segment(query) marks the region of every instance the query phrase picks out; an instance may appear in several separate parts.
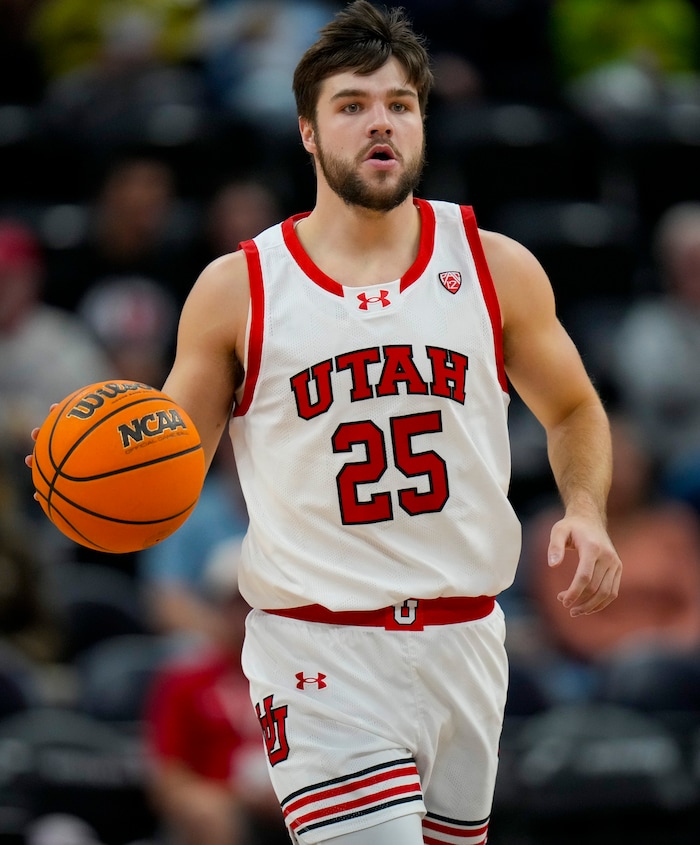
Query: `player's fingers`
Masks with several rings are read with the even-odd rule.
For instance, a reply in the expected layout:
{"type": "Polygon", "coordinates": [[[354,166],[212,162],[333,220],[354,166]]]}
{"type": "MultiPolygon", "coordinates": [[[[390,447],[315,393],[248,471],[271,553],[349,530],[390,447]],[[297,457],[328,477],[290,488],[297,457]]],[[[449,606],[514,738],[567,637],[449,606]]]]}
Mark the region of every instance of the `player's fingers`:
{"type": "Polygon", "coordinates": [[[592,548],[581,551],[580,556],[579,563],[571,583],[568,589],[559,593],[558,598],[565,607],[569,608],[580,602],[585,592],[590,590],[590,586],[595,572],[595,564],[599,550],[592,548]]]}
{"type": "Polygon", "coordinates": [[[593,568],[590,579],[578,596],[567,606],[573,611],[574,609],[579,610],[584,606],[589,606],[592,601],[594,601],[596,596],[599,596],[601,588],[604,582],[606,571],[599,566],[593,568]]]}
{"type": "MultiPolygon", "coordinates": [[[[40,427],[36,427],[31,430],[31,437],[35,442],[39,434],[40,427]]],[[[49,413],[55,408],[57,407],[59,403],[52,403],[49,408],[49,413]]]]}
{"type": "MultiPolygon", "coordinates": [[[[30,435],[32,440],[36,442],[41,427],[36,427],[31,430],[30,435]]],[[[33,464],[33,457],[30,453],[30,455],[25,456],[25,464],[31,468],[33,464]]],[[[58,403],[52,403],[49,409],[49,414],[56,406],[57,408],[58,403]]]]}
{"type": "Polygon", "coordinates": [[[605,598],[596,606],[592,610],[588,611],[589,613],[598,612],[612,603],[618,597],[619,593],[621,578],[621,566],[613,571],[612,576],[612,584],[605,598]]]}
{"type": "Polygon", "coordinates": [[[551,530],[549,546],[548,547],[548,562],[549,566],[557,566],[562,562],[569,539],[569,530],[560,522],[556,522],[551,530]]]}
{"type": "Polygon", "coordinates": [[[615,550],[611,548],[596,564],[596,572],[592,578],[590,588],[582,594],[581,598],[570,607],[571,615],[578,615],[594,613],[604,609],[616,599],[619,593],[622,573],[622,564],[615,550]]]}
{"type": "Polygon", "coordinates": [[[587,598],[585,593],[581,600],[570,608],[570,612],[572,616],[577,616],[590,614],[598,612],[608,606],[617,596],[617,589],[616,584],[620,585],[616,578],[614,569],[607,569],[603,573],[599,586],[587,598]]]}
{"type": "MultiPolygon", "coordinates": [[[[31,469],[33,465],[33,457],[32,453],[25,456],[25,465],[31,469]]],[[[36,442],[38,435],[39,431],[39,427],[34,427],[31,432],[31,439],[36,442]]]]}

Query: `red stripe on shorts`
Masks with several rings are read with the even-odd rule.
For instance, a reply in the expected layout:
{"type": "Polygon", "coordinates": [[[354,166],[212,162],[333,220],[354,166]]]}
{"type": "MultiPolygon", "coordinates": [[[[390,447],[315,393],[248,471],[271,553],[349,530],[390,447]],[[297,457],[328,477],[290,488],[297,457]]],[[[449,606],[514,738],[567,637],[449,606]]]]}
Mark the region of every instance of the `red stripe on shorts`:
{"type": "Polygon", "coordinates": [[[297,835],[301,830],[330,825],[361,815],[377,812],[393,804],[422,800],[422,793],[415,761],[407,760],[389,763],[371,770],[365,770],[354,775],[315,785],[294,794],[281,803],[287,824],[297,835]],[[343,796],[345,800],[338,802],[338,796],[343,796]]]}
{"type": "Polygon", "coordinates": [[[476,822],[460,822],[438,817],[431,817],[429,813],[423,820],[423,836],[425,845],[482,845],[486,844],[489,824],[487,819],[476,822]]]}

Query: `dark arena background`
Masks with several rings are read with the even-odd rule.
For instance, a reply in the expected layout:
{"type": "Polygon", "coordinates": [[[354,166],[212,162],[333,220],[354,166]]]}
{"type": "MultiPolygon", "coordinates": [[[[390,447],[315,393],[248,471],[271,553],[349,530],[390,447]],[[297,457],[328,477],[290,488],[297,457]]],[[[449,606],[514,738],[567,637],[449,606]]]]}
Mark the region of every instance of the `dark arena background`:
{"type": "MultiPolygon", "coordinates": [[[[534,253],[550,275],[560,313],[610,411],[616,454],[609,527],[626,568],[619,615],[574,627],[546,603],[557,590],[536,578],[544,562],[543,530],[558,508],[541,429],[514,394],[510,406],[513,457],[511,498],[524,527],[523,555],[516,583],[500,598],[509,623],[511,681],[489,845],[696,845],[700,828],[700,271],[700,2],[696,0],[405,0],[405,5],[433,54],[436,82],[427,117],[427,162],[419,196],[474,205],[480,226],[514,237],[534,253]]],[[[48,413],[49,404],[84,384],[115,377],[161,385],[173,351],[178,310],[202,267],[272,223],[313,206],[314,178],[298,136],[290,79],[299,56],[341,5],[331,0],[4,0],[0,4],[0,845],[172,845],[149,784],[150,697],[155,676],[185,643],[203,636],[195,625],[164,623],[152,598],[165,576],[162,562],[137,554],[106,555],[76,546],[57,533],[34,500],[24,457],[32,448],[29,433],[48,413]]],[[[210,512],[225,513],[233,534],[244,531],[245,518],[228,453],[216,457],[210,512]]],[[[203,517],[178,533],[169,561],[217,552],[223,540],[203,517]]],[[[250,845],[285,841],[274,822],[251,829],[250,845]]],[[[219,568],[207,584],[213,595],[226,590],[219,568]]]]}

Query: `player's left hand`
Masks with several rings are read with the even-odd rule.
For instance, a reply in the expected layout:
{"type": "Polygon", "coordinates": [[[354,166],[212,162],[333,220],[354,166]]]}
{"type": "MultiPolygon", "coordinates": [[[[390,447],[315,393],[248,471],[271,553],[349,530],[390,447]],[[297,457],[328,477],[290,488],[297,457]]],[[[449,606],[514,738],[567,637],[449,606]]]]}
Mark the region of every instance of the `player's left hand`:
{"type": "MultiPolygon", "coordinates": [[[[33,453],[28,453],[25,457],[24,461],[26,466],[31,470],[33,465],[33,453]]],[[[30,435],[32,441],[35,442],[37,439],[40,429],[40,427],[36,427],[31,430],[30,435]]],[[[49,412],[56,407],[57,403],[50,404],[49,412]]],[[[33,494],[33,498],[38,502],[38,496],[36,492],[33,494]]]]}
{"type": "Polygon", "coordinates": [[[598,519],[580,516],[566,516],[553,525],[548,552],[549,566],[558,566],[563,562],[565,549],[574,549],[578,554],[578,562],[574,576],[568,589],[559,593],[557,597],[573,617],[600,611],[609,605],[618,595],[622,571],[622,563],[604,527],[598,519]]]}

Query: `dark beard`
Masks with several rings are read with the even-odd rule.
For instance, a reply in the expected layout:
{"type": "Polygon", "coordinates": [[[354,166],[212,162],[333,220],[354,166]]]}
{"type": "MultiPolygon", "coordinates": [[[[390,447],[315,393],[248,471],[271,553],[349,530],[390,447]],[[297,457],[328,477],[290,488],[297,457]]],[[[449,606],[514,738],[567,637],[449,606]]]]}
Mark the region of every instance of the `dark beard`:
{"type": "Polygon", "coordinates": [[[357,173],[338,160],[325,154],[317,136],[317,154],[318,164],[322,171],[329,186],[346,204],[378,212],[387,212],[399,206],[416,190],[421,178],[425,162],[425,144],[416,159],[409,163],[399,181],[394,187],[383,190],[379,187],[370,185],[364,182],[357,173]]]}

